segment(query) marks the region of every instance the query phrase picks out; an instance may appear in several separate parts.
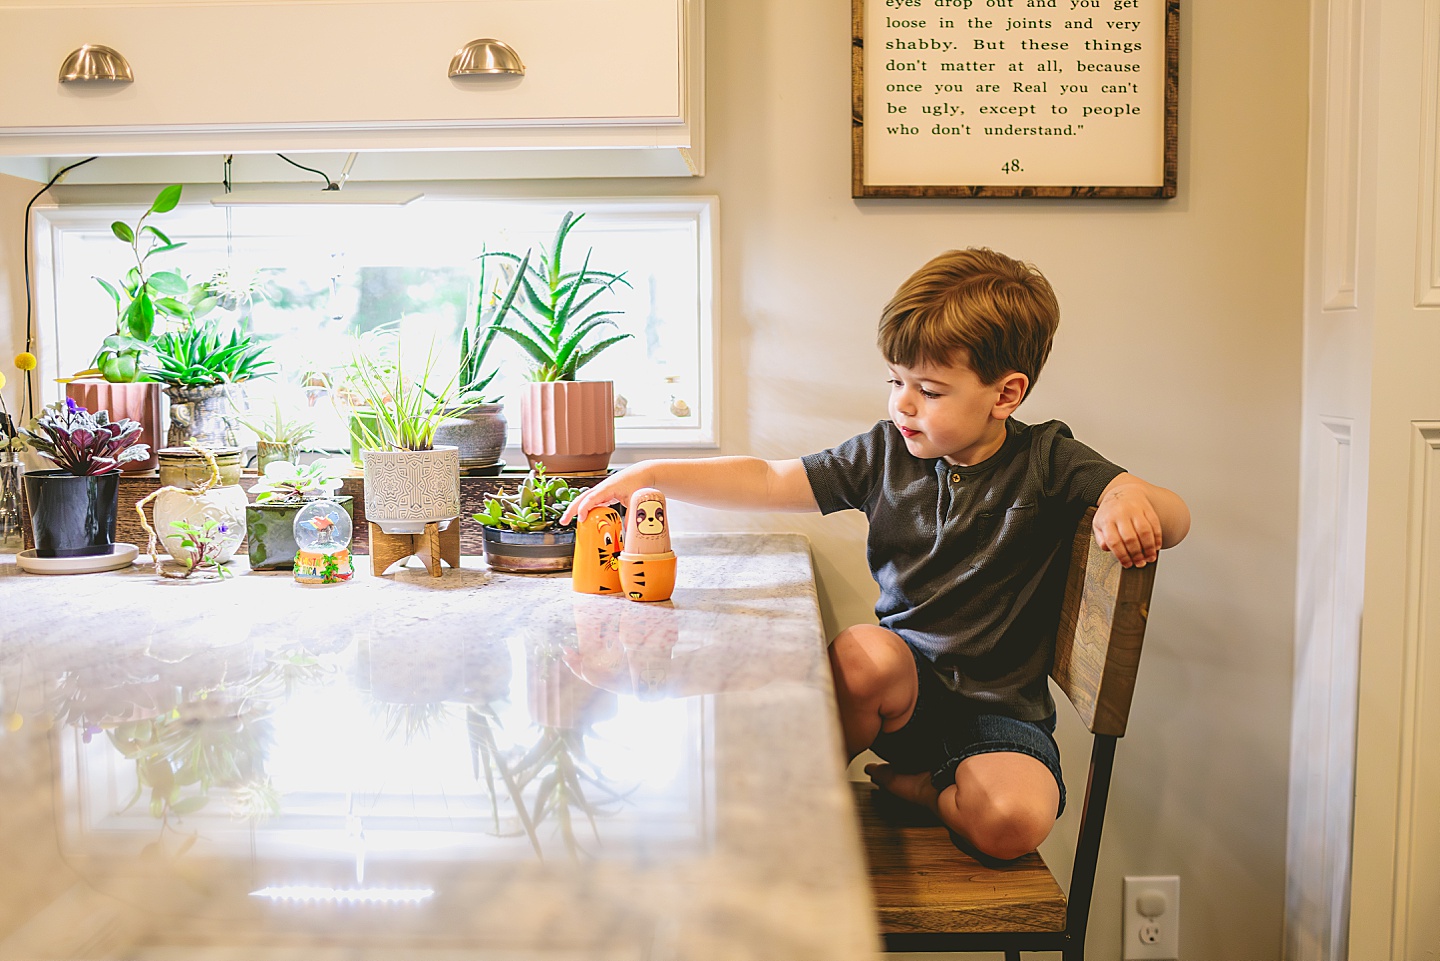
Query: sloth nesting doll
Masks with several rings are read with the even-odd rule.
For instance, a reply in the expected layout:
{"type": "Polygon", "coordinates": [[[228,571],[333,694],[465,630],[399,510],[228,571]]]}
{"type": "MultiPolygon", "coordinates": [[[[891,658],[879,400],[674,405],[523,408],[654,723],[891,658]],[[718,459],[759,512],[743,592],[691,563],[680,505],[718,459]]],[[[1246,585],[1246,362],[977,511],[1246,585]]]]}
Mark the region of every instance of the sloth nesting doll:
{"type": "Polygon", "coordinates": [[[634,493],[630,501],[623,552],[620,556],[620,578],[623,591],[630,599],[640,601],[663,601],[669,599],[674,589],[676,573],[676,558],[672,549],[664,494],[653,488],[644,488],[634,493]]]}

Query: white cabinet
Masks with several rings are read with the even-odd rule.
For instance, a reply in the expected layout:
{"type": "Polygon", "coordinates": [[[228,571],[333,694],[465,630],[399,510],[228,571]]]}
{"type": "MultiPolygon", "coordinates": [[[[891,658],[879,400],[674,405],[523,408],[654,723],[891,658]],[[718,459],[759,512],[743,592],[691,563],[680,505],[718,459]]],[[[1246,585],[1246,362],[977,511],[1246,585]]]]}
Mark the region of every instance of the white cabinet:
{"type": "Polygon", "coordinates": [[[690,150],[698,145],[701,77],[701,0],[405,0],[265,3],[200,0],[72,3],[60,0],[42,6],[0,3],[0,156],[355,150],[468,150],[480,148],[624,148],[690,150]],[[448,77],[450,59],[463,44],[483,36],[502,40],[516,50],[527,68],[524,77],[448,77]],[[85,43],[104,44],[124,54],[134,73],[134,83],[59,83],[60,66],[70,52],[85,43]]]}

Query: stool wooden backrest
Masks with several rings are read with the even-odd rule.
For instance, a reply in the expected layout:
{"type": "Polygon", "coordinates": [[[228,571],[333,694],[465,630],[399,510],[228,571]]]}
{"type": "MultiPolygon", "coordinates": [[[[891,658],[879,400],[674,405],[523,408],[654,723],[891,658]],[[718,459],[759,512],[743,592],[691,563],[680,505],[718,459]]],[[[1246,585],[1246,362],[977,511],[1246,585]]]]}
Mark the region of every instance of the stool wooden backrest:
{"type": "Polygon", "coordinates": [[[1112,554],[1100,549],[1092,536],[1093,507],[1081,519],[1072,542],[1052,675],[1094,737],[1068,896],[1061,890],[1038,852],[1004,864],[981,863],[954,848],[943,826],[898,822],[881,814],[871,800],[872,786],[855,784],[861,825],[886,950],[897,951],[1004,951],[1007,959],[1018,959],[1021,951],[1060,951],[1066,961],[1081,961],[1116,743],[1125,734],[1157,565],[1123,568],[1112,554]]]}
{"type": "Polygon", "coordinates": [[[1124,569],[1112,554],[1098,547],[1091,530],[1095,508],[1087,510],[1073,540],[1051,675],[1092,733],[1121,737],[1125,734],[1154,580],[1155,564],[1124,569]]]}

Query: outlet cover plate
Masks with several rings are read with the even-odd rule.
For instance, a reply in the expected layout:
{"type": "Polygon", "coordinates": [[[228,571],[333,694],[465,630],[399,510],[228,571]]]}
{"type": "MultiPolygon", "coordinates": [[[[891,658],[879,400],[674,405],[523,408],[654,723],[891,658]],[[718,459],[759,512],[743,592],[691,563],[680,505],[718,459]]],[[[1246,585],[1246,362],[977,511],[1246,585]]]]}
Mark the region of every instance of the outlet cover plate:
{"type": "Polygon", "coordinates": [[[1179,961],[1179,908],[1180,880],[1178,876],[1126,876],[1124,881],[1122,961],[1179,961]],[[1138,904],[1143,895],[1163,895],[1164,912],[1149,918],[1140,912],[1138,904]]]}

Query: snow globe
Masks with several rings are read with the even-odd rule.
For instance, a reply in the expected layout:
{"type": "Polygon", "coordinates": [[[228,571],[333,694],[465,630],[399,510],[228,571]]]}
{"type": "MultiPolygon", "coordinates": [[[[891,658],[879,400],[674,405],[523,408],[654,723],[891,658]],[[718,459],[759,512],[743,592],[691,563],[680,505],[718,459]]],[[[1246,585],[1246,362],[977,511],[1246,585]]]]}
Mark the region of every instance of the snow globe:
{"type": "Polygon", "coordinates": [[[349,547],[352,535],[352,521],[341,504],[331,498],[319,498],[307,503],[296,515],[293,528],[297,549],[293,570],[295,579],[301,583],[318,584],[332,584],[351,580],[354,570],[349,547]]]}

